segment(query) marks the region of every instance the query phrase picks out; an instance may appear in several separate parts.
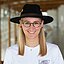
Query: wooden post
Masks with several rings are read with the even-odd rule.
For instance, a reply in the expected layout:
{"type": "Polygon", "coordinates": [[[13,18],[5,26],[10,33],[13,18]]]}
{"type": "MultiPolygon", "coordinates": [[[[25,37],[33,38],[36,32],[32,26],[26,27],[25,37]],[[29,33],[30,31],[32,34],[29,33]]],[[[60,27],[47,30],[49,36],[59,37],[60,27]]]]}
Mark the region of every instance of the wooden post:
{"type": "Polygon", "coordinates": [[[9,14],[8,21],[8,47],[12,46],[11,45],[11,26],[10,19],[10,15],[11,11],[10,13],[10,7],[8,6],[9,11],[8,9],[9,14]]]}
{"type": "Polygon", "coordinates": [[[16,45],[17,40],[16,29],[16,24],[14,24],[14,33],[15,43],[16,45]]]}
{"type": "Polygon", "coordinates": [[[11,33],[10,22],[10,17],[8,17],[8,48],[11,44],[11,40],[9,39],[11,39],[11,35],[10,31],[11,33]]]}
{"type": "Polygon", "coordinates": [[[2,64],[1,61],[1,6],[0,9],[0,64],[2,64]]]}

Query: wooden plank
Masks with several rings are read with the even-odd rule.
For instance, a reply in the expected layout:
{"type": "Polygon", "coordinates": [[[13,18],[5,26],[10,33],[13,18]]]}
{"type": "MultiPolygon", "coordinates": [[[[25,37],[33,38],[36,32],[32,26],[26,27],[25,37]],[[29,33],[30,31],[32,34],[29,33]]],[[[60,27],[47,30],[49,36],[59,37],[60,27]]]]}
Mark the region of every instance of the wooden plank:
{"type": "MultiPolygon", "coordinates": [[[[64,4],[64,0],[55,0],[43,1],[37,1],[33,0],[33,2],[30,2],[26,1],[28,3],[33,4],[31,3],[35,4],[35,3],[40,5],[43,10],[43,11],[47,11],[49,9],[53,9],[51,8],[56,9],[57,8],[62,4],[64,4]]],[[[22,8],[25,3],[20,3],[20,1],[24,1],[26,0],[9,0],[2,2],[2,1],[0,2],[7,5],[11,7],[10,8],[14,9],[15,11],[19,11],[20,12],[22,8]],[[16,4],[14,4],[14,2],[19,2],[16,4]]]]}
{"type": "Polygon", "coordinates": [[[14,33],[15,45],[17,41],[16,29],[16,24],[14,24],[14,33]]]}
{"type": "Polygon", "coordinates": [[[26,2],[28,3],[39,3],[41,4],[44,3],[42,4],[47,3],[52,4],[57,3],[55,4],[62,3],[60,4],[64,3],[64,0],[54,0],[42,1],[35,1],[35,0],[32,2],[28,2],[29,1],[23,0],[6,0],[4,1],[0,1],[0,4],[11,4],[11,5],[15,2],[16,2],[20,3],[20,1],[25,1],[25,3],[22,4],[25,4],[26,2]]]}
{"type": "Polygon", "coordinates": [[[0,64],[1,64],[1,6],[0,8],[0,64]]]}
{"type": "MultiPolygon", "coordinates": [[[[54,9],[58,8],[61,4],[64,4],[64,0],[62,1],[63,0],[59,1],[46,1],[34,2],[29,2],[30,4],[34,3],[33,4],[37,3],[35,4],[39,4],[43,11],[47,11],[49,9],[54,9]]],[[[20,12],[22,8],[25,3],[21,3],[23,4],[20,3],[18,4],[10,4],[10,8],[14,9],[15,10],[20,12]]]]}
{"type": "Polygon", "coordinates": [[[10,17],[8,17],[8,47],[12,46],[11,45],[11,39],[10,41],[11,37],[11,32],[10,25],[11,27],[10,22],[10,17]]]}
{"type": "Polygon", "coordinates": [[[10,17],[10,7],[8,7],[9,11],[8,9],[9,14],[8,21],[8,47],[12,46],[11,45],[11,28],[10,17]]]}

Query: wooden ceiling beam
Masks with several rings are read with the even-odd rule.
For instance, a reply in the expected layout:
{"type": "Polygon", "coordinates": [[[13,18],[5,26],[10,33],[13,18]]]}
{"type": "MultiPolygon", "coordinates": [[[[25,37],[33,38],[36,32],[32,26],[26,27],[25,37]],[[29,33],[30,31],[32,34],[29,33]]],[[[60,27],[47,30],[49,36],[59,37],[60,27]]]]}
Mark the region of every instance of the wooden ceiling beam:
{"type": "Polygon", "coordinates": [[[2,1],[0,1],[0,5],[4,4],[4,2],[2,1]]]}
{"type": "MultiPolygon", "coordinates": [[[[39,4],[43,11],[47,11],[49,9],[54,9],[58,8],[61,4],[64,4],[64,0],[62,1],[63,0],[59,1],[45,1],[47,2],[43,1],[37,2],[31,2],[33,3],[30,2],[31,5],[32,3],[34,4],[36,4],[34,3],[39,4]]],[[[20,3],[18,4],[12,4],[9,6],[15,10],[20,11],[21,11],[22,8],[24,4],[22,3],[23,4],[20,3]]],[[[29,3],[29,2],[28,1],[28,3],[29,3]]]]}
{"type": "Polygon", "coordinates": [[[15,2],[25,1],[23,0],[1,0],[0,3],[0,5],[7,4],[11,4],[15,2]]]}
{"type": "MultiPolygon", "coordinates": [[[[41,5],[46,6],[47,4],[47,6],[51,5],[51,8],[53,4],[53,6],[58,5],[64,4],[64,0],[62,1],[48,1],[44,2],[46,1],[34,2],[27,2],[31,4],[33,3],[34,5],[35,3],[41,5]]],[[[26,3],[20,3],[18,4],[10,4],[11,7],[20,7],[26,3]]]]}
{"type": "Polygon", "coordinates": [[[51,3],[49,4],[54,3],[59,3],[64,4],[64,0],[54,0],[42,1],[36,1],[34,0],[33,2],[29,2],[26,0],[1,0],[0,3],[0,5],[5,4],[13,4],[15,2],[26,1],[24,2],[31,3],[41,3],[41,5],[43,1],[43,3],[47,2],[45,3],[51,3]]]}
{"type": "MultiPolygon", "coordinates": [[[[37,1],[31,2],[26,2],[32,4],[32,3],[35,4],[35,3],[38,4],[39,4],[43,11],[47,11],[49,9],[54,9],[58,8],[61,4],[64,4],[64,0],[51,0],[47,1],[39,1],[35,2],[37,1]]],[[[2,1],[4,0],[0,1],[0,4],[4,4],[5,1],[5,4],[11,8],[20,12],[22,8],[25,3],[20,3],[20,1],[26,1],[24,0],[6,0],[8,1],[5,0],[4,2],[2,1]],[[14,2],[18,2],[18,4],[14,4],[14,2]]]]}

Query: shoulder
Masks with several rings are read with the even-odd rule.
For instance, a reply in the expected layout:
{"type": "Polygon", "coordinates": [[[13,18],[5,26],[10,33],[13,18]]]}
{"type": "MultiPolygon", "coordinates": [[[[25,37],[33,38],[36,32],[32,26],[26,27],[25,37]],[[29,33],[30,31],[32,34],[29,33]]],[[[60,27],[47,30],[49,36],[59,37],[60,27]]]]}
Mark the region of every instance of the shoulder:
{"type": "Polygon", "coordinates": [[[52,43],[46,42],[47,46],[47,47],[52,48],[58,48],[58,45],[52,43]]]}
{"type": "Polygon", "coordinates": [[[13,50],[11,49],[16,50],[18,49],[18,44],[14,44],[16,45],[13,45],[7,48],[8,49],[10,49],[13,50]]]}
{"type": "Polygon", "coordinates": [[[59,63],[59,64],[64,64],[62,63],[63,61],[62,53],[61,53],[60,48],[58,47],[58,45],[55,44],[52,44],[52,43],[47,43],[48,56],[52,57],[52,59],[54,59],[54,62],[58,61],[58,63],[56,63],[57,64],[59,63]],[[61,63],[60,63],[61,62],[61,63]]]}
{"type": "Polygon", "coordinates": [[[18,45],[16,44],[14,45],[13,45],[7,48],[6,51],[6,52],[13,53],[17,53],[18,49],[18,45]]]}
{"type": "Polygon", "coordinates": [[[48,43],[46,43],[47,45],[47,49],[50,51],[56,51],[60,50],[58,46],[58,45],[46,42],[48,43]]]}

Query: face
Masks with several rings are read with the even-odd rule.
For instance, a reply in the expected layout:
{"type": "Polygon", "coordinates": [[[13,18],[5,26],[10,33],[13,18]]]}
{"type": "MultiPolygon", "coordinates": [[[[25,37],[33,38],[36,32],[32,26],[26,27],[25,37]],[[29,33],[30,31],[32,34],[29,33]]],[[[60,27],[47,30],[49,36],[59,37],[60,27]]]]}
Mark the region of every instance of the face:
{"type": "Polygon", "coordinates": [[[40,31],[40,30],[43,26],[43,22],[45,21],[43,21],[39,18],[26,17],[24,19],[23,17],[20,21],[20,27],[22,28],[25,35],[25,37],[31,39],[29,38],[33,39],[37,37],[38,37],[38,35],[40,31]]]}

